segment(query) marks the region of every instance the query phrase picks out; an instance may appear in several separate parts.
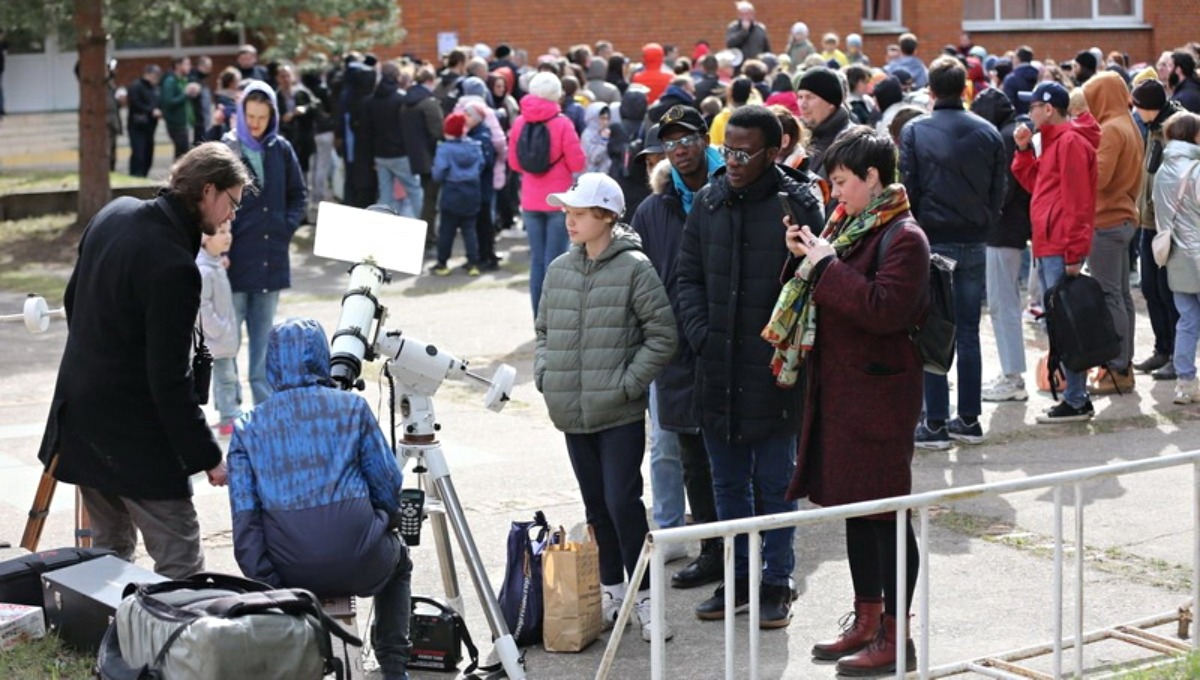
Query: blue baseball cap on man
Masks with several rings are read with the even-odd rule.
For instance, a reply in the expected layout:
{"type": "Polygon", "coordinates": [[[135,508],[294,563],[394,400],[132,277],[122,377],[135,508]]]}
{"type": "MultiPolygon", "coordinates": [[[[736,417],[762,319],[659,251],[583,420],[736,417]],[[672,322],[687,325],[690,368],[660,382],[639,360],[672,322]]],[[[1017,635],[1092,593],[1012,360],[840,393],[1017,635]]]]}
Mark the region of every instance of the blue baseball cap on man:
{"type": "Polygon", "coordinates": [[[1050,81],[1040,82],[1032,91],[1022,91],[1017,94],[1022,102],[1040,102],[1047,103],[1057,109],[1067,109],[1070,101],[1070,94],[1064,86],[1056,82],[1050,81]]]}

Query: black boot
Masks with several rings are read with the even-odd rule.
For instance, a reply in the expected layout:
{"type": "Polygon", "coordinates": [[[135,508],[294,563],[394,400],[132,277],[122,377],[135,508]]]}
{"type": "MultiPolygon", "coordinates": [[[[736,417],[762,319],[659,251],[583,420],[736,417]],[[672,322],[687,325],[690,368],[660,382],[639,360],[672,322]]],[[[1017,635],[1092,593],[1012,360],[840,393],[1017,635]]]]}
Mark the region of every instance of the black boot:
{"type": "MultiPolygon", "coordinates": [[[[702,620],[721,620],[725,618],[725,592],[724,583],[715,590],[712,597],[700,603],[695,609],[697,617],[702,620]]],[[[747,579],[735,579],[734,606],[734,615],[749,612],[749,584],[747,579]]]]}
{"type": "Polygon", "coordinates": [[[1145,373],[1150,373],[1157,370],[1170,363],[1171,359],[1170,353],[1156,353],[1141,362],[1134,363],[1134,367],[1137,371],[1145,373]]]}
{"type": "Polygon", "coordinates": [[[684,589],[697,587],[719,581],[723,578],[722,545],[720,540],[712,539],[704,542],[699,556],[684,568],[672,575],[671,580],[672,587],[684,589]]]}

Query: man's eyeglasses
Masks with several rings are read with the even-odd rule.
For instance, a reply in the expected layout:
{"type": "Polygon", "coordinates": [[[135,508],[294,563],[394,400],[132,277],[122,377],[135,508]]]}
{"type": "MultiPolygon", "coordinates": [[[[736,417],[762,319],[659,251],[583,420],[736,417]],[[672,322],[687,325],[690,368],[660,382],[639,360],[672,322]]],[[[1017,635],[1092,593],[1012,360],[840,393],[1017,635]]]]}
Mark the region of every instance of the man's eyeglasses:
{"type": "Polygon", "coordinates": [[[690,134],[675,140],[663,140],[662,145],[664,150],[669,153],[674,151],[677,147],[689,147],[693,146],[701,140],[699,134],[690,134]]]}
{"type": "Polygon", "coordinates": [[[765,151],[765,147],[752,154],[742,150],[732,149],[726,146],[722,145],[720,149],[721,154],[726,162],[733,161],[740,165],[746,164],[765,151]]]}
{"type": "Polygon", "coordinates": [[[241,204],[240,202],[236,200],[229,190],[224,190],[230,202],[232,209],[232,211],[236,213],[240,210],[241,204]]]}

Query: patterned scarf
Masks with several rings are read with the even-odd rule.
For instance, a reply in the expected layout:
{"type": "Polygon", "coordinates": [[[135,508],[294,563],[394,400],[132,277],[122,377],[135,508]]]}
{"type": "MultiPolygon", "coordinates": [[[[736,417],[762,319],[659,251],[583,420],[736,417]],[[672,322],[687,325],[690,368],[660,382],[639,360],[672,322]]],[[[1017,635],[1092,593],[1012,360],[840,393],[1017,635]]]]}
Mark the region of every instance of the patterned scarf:
{"type": "MultiPolygon", "coordinates": [[[[785,283],[777,300],[771,319],[761,332],[761,337],[775,348],[771,369],[778,386],[788,388],[795,386],[803,359],[814,346],[817,328],[817,310],[815,304],[811,304],[812,281],[800,278],[798,266],[796,276],[785,283]]],[[[903,184],[894,184],[885,188],[882,194],[871,201],[860,214],[852,216],[846,214],[844,204],[838,204],[820,236],[831,242],[837,257],[841,257],[870,232],[887,224],[900,213],[910,210],[907,195],[903,184]]]]}

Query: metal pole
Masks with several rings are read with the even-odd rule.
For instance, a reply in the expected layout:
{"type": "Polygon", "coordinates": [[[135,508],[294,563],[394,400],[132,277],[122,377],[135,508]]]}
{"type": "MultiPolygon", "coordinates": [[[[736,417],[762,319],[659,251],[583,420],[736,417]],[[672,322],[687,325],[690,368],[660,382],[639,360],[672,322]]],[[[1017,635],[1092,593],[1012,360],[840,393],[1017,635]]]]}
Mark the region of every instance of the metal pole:
{"type": "Polygon", "coordinates": [[[735,607],[735,562],[734,557],[736,536],[726,536],[724,542],[724,617],[725,647],[725,674],[726,680],[732,680],[736,679],[735,670],[735,633],[734,629],[735,607]]]}
{"type": "Polygon", "coordinates": [[[1083,626],[1084,590],[1084,491],[1082,482],[1076,482],[1074,486],[1075,506],[1075,606],[1075,665],[1076,677],[1083,678],[1084,662],[1083,626]]]}
{"type": "MultiPolygon", "coordinates": [[[[663,586],[665,574],[664,552],[652,541],[647,541],[646,545],[649,549],[651,573],[650,578],[652,631],[651,646],[652,676],[653,680],[662,680],[665,676],[665,630],[664,626],[665,608],[664,604],[665,590],[663,586]]],[[[640,584],[631,582],[629,587],[635,590],[640,584]]]]}
{"type": "Polygon", "coordinates": [[[1054,512],[1054,569],[1052,581],[1054,616],[1053,669],[1053,676],[1057,678],[1062,677],[1063,612],[1062,613],[1063,587],[1062,578],[1063,555],[1062,498],[1062,485],[1056,485],[1053,492],[1054,512]]]}
{"type": "Polygon", "coordinates": [[[445,514],[445,502],[441,497],[437,485],[427,483],[427,479],[422,474],[421,483],[431,498],[437,501],[438,505],[437,511],[430,513],[431,526],[435,552],[440,568],[444,594],[449,604],[462,614],[465,614],[461,592],[454,561],[454,556],[451,546],[449,530],[445,514]]]}
{"type": "Polygon", "coordinates": [[[760,627],[761,615],[760,597],[762,568],[761,547],[763,537],[761,532],[752,532],[748,535],[749,555],[748,562],[750,618],[749,625],[749,678],[756,680],[760,677],[759,672],[760,627]]]}
{"type": "Polygon", "coordinates": [[[921,597],[919,602],[921,622],[921,633],[919,661],[921,680],[929,680],[929,650],[931,626],[929,612],[929,582],[928,543],[929,511],[928,507],[923,507],[919,510],[920,524],[920,542],[918,548],[920,557],[919,568],[920,589],[921,597]]]}
{"type": "Polygon", "coordinates": [[[907,666],[908,611],[907,590],[907,510],[896,510],[895,532],[896,548],[896,598],[895,641],[896,647],[895,670],[895,678],[900,679],[904,678],[907,666]]]}
{"type": "Polygon", "coordinates": [[[1198,618],[1197,614],[1200,610],[1200,459],[1193,466],[1193,484],[1194,488],[1193,513],[1193,565],[1191,614],[1192,618],[1191,637],[1193,650],[1200,650],[1200,630],[1197,630],[1198,618]]]}

